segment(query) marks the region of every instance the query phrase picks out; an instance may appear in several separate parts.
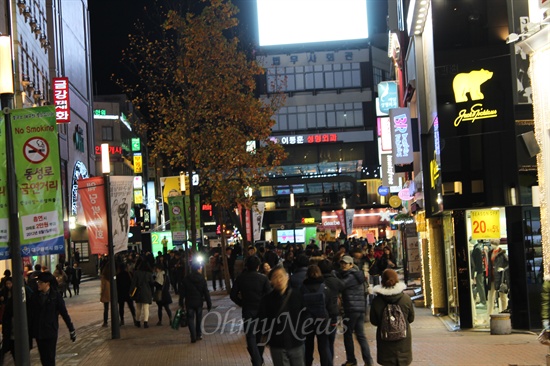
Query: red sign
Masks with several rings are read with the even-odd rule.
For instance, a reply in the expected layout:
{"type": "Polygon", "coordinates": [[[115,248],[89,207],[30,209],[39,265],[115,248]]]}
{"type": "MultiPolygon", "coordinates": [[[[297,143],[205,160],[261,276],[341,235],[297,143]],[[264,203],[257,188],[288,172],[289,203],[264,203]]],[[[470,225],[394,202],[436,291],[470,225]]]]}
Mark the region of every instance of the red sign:
{"type": "MultiPolygon", "coordinates": [[[[118,154],[122,154],[122,147],[120,146],[115,146],[109,145],[109,154],[111,155],[118,154]]],[[[100,155],[101,153],[101,146],[97,145],[95,147],[95,153],[96,155],[100,155]]]]}
{"type": "Polygon", "coordinates": [[[56,123],[70,123],[70,110],[69,87],[68,77],[58,77],[52,79],[53,89],[53,93],[54,103],[56,114],[56,123]]]}
{"type": "Polygon", "coordinates": [[[103,177],[95,177],[78,180],[78,187],[81,200],[82,206],[87,223],[87,229],[89,238],[90,250],[90,254],[106,254],[108,251],[108,228],[106,212],[106,203],[103,177]]]}

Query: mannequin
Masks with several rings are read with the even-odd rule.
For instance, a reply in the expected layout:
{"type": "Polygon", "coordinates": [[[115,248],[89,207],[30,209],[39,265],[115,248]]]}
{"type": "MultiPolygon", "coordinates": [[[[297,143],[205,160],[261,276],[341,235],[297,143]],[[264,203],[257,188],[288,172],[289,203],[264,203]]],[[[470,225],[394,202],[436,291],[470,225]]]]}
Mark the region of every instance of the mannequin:
{"type": "Polygon", "coordinates": [[[485,276],[485,266],[483,246],[483,242],[479,241],[474,245],[471,256],[472,262],[472,278],[475,282],[475,286],[474,299],[476,298],[476,293],[479,294],[480,303],[478,305],[482,306],[486,306],[486,299],[485,276]]]}
{"type": "Polygon", "coordinates": [[[500,290],[502,283],[510,284],[507,277],[508,271],[508,258],[504,250],[499,246],[500,242],[497,238],[496,240],[491,240],[491,250],[489,253],[489,282],[488,305],[488,314],[492,314],[494,311],[495,296],[498,296],[499,300],[500,313],[508,307],[508,291],[504,292],[498,291],[500,290]]]}

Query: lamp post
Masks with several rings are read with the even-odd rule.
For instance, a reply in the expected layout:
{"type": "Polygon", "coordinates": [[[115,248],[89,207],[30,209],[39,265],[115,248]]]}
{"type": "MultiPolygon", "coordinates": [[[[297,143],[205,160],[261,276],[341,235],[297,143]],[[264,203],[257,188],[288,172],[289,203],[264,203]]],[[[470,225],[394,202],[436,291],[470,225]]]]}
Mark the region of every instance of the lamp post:
{"type": "Polygon", "coordinates": [[[8,242],[11,255],[13,288],[14,330],[15,344],[15,355],[18,365],[30,365],[30,359],[25,287],[22,264],[18,207],[18,192],[17,179],[15,171],[15,157],[10,112],[12,106],[14,90],[13,79],[11,36],[0,36],[0,97],[4,115],[5,127],[7,170],[7,177],[9,234],[8,242]]]}
{"type": "Polygon", "coordinates": [[[110,293],[111,315],[111,331],[112,339],[120,339],[120,325],[118,311],[118,300],[116,284],[116,270],[113,238],[112,231],[113,226],[110,191],[110,168],[109,145],[105,143],[106,144],[101,144],[101,151],[102,171],[104,179],[105,196],[106,202],[108,234],[108,250],[110,269],[111,274],[110,279],[110,293]]]}
{"type": "Polygon", "coordinates": [[[293,241],[295,245],[296,243],[296,233],[295,214],[295,203],[294,194],[292,191],[290,194],[290,204],[292,211],[292,217],[293,235],[293,241]]]}
{"type": "Polygon", "coordinates": [[[347,224],[346,211],[347,207],[346,198],[344,197],[343,196],[342,201],[343,214],[344,220],[343,231],[345,232],[346,236],[346,241],[348,236],[347,228],[347,224]]]}
{"type": "Polygon", "coordinates": [[[183,211],[184,221],[184,239],[185,257],[185,261],[184,274],[186,275],[190,272],[188,267],[190,266],[189,259],[189,255],[187,235],[187,212],[185,201],[185,196],[187,187],[186,186],[186,179],[185,181],[186,176],[185,172],[181,171],[180,174],[180,189],[182,196],[183,211]]]}

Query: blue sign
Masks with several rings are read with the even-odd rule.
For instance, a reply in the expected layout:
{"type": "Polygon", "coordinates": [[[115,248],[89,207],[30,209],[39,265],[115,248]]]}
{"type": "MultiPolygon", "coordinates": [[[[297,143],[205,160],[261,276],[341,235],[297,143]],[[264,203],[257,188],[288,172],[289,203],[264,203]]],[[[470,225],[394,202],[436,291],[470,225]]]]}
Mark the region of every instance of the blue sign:
{"type": "Polygon", "coordinates": [[[379,186],[378,189],[378,194],[382,196],[387,196],[390,192],[390,188],[387,186],[379,186]]]}
{"type": "Polygon", "coordinates": [[[398,94],[397,83],[394,81],[385,81],[387,82],[382,82],[378,84],[378,88],[379,108],[382,113],[388,114],[390,109],[398,107],[398,94]]]}

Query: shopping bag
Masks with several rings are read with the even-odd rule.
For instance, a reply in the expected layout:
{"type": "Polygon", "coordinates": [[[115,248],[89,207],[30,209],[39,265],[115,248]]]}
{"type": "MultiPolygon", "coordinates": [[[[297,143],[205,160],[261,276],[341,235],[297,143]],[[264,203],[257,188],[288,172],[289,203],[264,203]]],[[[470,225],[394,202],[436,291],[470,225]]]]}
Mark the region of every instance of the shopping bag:
{"type": "Polygon", "coordinates": [[[188,322],[187,315],[185,311],[186,310],[182,310],[180,320],[180,326],[182,327],[186,327],[188,326],[188,322]]]}
{"type": "Polygon", "coordinates": [[[177,330],[179,329],[183,311],[181,308],[176,311],[176,312],[171,325],[172,329],[177,330]]]}

